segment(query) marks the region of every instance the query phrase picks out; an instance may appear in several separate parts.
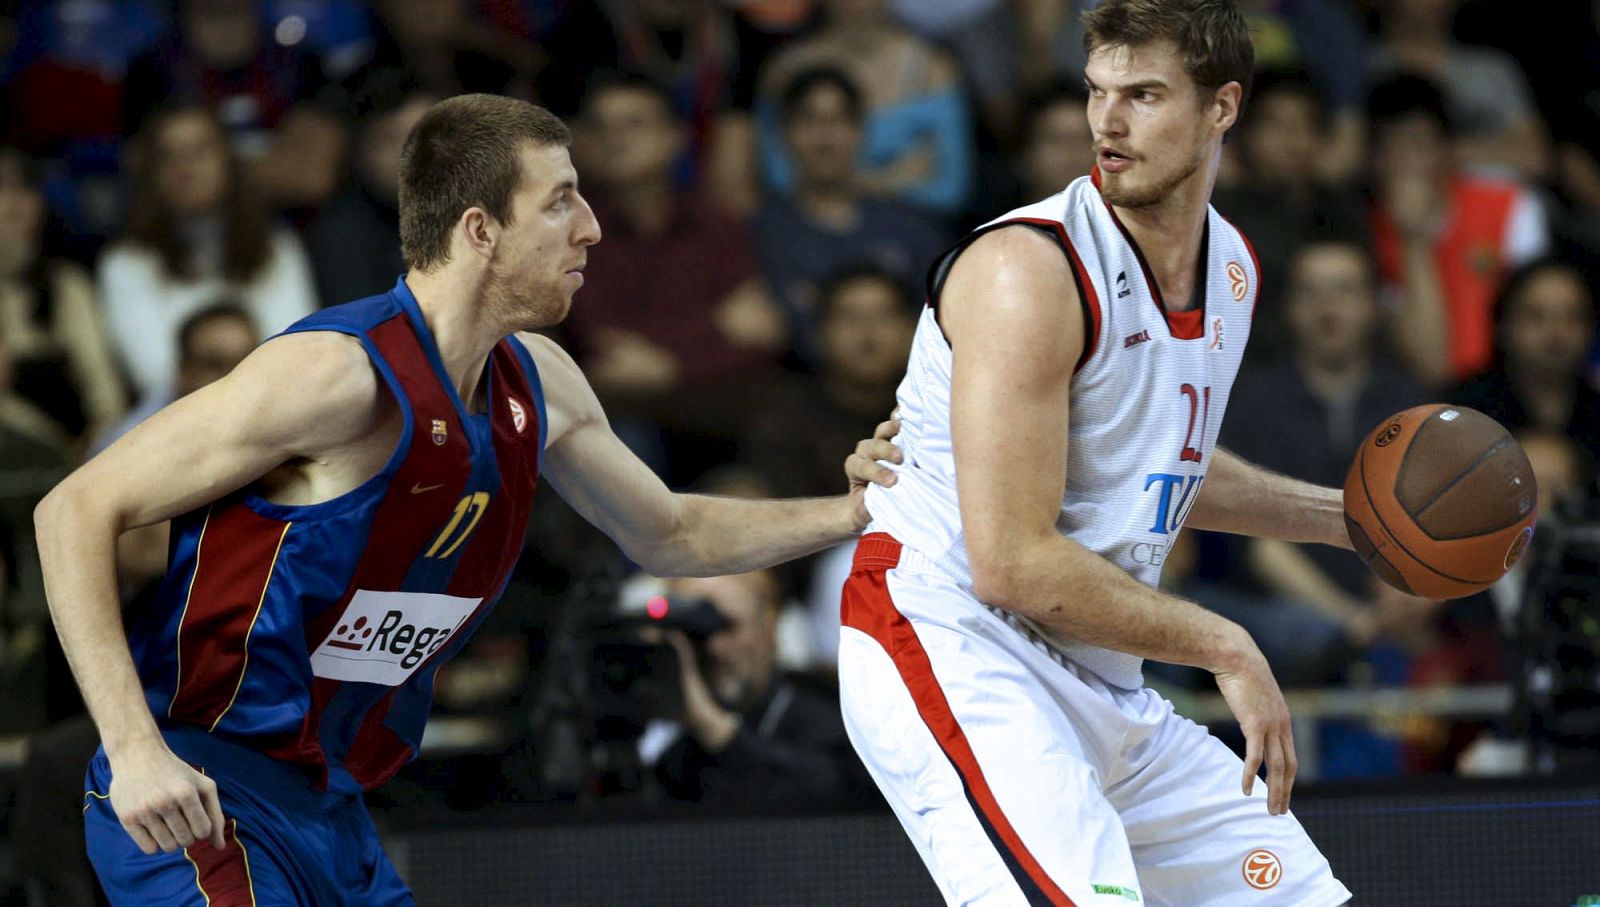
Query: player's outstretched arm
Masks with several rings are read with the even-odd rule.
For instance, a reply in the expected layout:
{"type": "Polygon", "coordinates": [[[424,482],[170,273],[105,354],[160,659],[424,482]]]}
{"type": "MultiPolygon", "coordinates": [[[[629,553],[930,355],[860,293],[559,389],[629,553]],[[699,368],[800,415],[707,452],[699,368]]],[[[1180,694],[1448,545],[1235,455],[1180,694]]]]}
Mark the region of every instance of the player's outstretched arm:
{"type": "Polygon", "coordinates": [[[1214,672],[1247,737],[1243,789],[1248,792],[1263,758],[1269,767],[1270,810],[1286,811],[1295,765],[1288,709],[1263,657],[1244,629],[1211,612],[1138,583],[1123,570],[1055,530],[1066,480],[1070,383],[1085,342],[1081,303],[1066,260],[1053,240],[1030,227],[1002,228],[979,238],[957,259],[941,295],[941,321],[953,349],[951,421],[962,519],[976,594],[981,600],[1026,617],[1055,635],[1151,658],[1201,667],[1214,672]]]}
{"type": "Polygon", "coordinates": [[[1348,549],[1351,545],[1343,519],[1342,491],[1282,476],[1249,462],[1221,448],[1217,447],[1185,524],[1189,527],[1289,542],[1320,543],[1348,549]]]}
{"type": "Polygon", "coordinates": [[[306,334],[271,341],[246,359],[232,374],[162,410],[62,481],[36,508],[35,524],[49,607],[67,657],[101,735],[113,772],[111,803],[128,832],[146,853],[174,850],[202,838],[222,847],[223,825],[213,782],[170,754],[146,703],[124,632],[116,584],[115,541],[122,531],[168,519],[241,487],[284,462],[335,447],[343,437],[362,430],[364,420],[351,415],[373,411],[377,379],[355,341],[332,334],[306,334]]]}
{"type": "Polygon", "coordinates": [[[845,541],[861,531],[868,521],[860,493],[866,481],[892,482],[892,474],[875,464],[874,459],[897,459],[901,455],[885,440],[866,441],[849,460],[852,493],[832,498],[787,500],[749,500],[674,493],[612,433],[598,399],[575,363],[553,342],[536,334],[522,337],[535,359],[545,391],[548,424],[544,476],[574,509],[618,543],[624,553],[647,571],[658,576],[710,576],[746,572],[790,560],[845,541]]]}

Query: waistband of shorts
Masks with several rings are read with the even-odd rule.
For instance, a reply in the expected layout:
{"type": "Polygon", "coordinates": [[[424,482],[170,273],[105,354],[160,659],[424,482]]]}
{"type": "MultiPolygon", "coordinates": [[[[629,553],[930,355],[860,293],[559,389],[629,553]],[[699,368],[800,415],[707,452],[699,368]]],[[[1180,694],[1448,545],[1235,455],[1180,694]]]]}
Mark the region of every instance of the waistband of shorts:
{"type": "Polygon", "coordinates": [[[310,775],[298,766],[275,759],[241,742],[221,737],[199,728],[178,725],[162,727],[162,736],[176,755],[204,769],[207,774],[243,785],[259,796],[276,804],[302,810],[327,810],[360,799],[357,795],[342,792],[317,790],[310,775]]]}
{"type": "Polygon", "coordinates": [[[943,573],[932,558],[906,546],[889,534],[881,532],[872,532],[864,535],[859,540],[853,564],[853,570],[883,570],[903,568],[919,572],[930,572],[943,573]]]}

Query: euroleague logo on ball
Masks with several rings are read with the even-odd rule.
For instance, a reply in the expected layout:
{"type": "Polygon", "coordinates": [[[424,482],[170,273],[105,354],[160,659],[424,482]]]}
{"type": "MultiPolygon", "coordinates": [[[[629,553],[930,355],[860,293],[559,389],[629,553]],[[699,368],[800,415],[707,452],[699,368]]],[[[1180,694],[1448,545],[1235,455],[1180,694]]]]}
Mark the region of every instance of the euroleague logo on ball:
{"type": "Polygon", "coordinates": [[[1394,422],[1385,428],[1378,436],[1375,441],[1375,445],[1379,447],[1383,447],[1387,446],[1391,443],[1400,435],[1402,428],[1399,422],[1394,422]]]}
{"type": "Polygon", "coordinates": [[[1520,560],[1527,548],[1534,530],[1530,526],[1522,531],[1514,540],[1509,548],[1504,560],[1504,569],[1509,570],[1520,560]]]}
{"type": "Polygon", "coordinates": [[[1248,854],[1244,859],[1242,866],[1243,877],[1249,886],[1258,890],[1265,890],[1273,888],[1281,881],[1283,870],[1281,862],[1277,856],[1269,850],[1257,849],[1248,854]]]}

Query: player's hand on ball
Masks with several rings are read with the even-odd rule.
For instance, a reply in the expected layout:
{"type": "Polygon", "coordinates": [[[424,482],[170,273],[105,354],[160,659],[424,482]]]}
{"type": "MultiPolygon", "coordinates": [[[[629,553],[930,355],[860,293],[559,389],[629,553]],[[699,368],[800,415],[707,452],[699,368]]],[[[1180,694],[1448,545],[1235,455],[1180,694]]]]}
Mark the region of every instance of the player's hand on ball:
{"type": "Polygon", "coordinates": [[[1241,726],[1246,742],[1242,790],[1247,796],[1251,793],[1258,772],[1264,761],[1267,768],[1268,802],[1269,813],[1279,815],[1287,812],[1297,767],[1290,714],[1282,693],[1264,657],[1252,642],[1243,652],[1239,665],[1215,673],[1218,688],[1241,726]]]}
{"type": "Polygon", "coordinates": [[[208,840],[217,850],[225,847],[224,822],[215,782],[179,759],[163,743],[157,742],[121,752],[112,761],[111,805],[126,830],[144,854],[172,853],[199,840],[208,840]]]}

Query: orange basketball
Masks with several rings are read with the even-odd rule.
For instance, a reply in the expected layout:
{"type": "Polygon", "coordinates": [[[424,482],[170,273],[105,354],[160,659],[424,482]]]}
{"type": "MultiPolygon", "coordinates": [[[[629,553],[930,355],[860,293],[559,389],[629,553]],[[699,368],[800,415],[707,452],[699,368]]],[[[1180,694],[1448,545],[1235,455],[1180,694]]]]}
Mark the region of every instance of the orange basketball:
{"type": "Polygon", "coordinates": [[[1432,404],[1404,410],[1381,423],[1360,445],[1344,486],[1345,522],[1356,551],[1379,577],[1402,592],[1440,600],[1464,596],[1486,589],[1506,573],[1526,551],[1536,518],[1536,484],[1531,467],[1521,447],[1497,421],[1471,408],[1432,404]]]}

